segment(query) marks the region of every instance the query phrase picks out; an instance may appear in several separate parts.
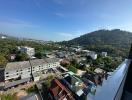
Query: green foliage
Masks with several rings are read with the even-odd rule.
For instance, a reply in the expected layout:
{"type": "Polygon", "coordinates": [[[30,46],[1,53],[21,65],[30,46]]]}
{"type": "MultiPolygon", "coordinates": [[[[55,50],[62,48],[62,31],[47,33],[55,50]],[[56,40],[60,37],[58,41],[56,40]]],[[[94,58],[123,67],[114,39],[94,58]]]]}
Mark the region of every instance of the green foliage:
{"type": "Polygon", "coordinates": [[[36,52],[35,54],[35,58],[36,57],[40,59],[46,57],[46,55],[41,52],[36,52]]]}
{"type": "Polygon", "coordinates": [[[26,53],[20,53],[16,55],[16,60],[19,61],[24,61],[28,60],[29,57],[28,56],[26,53]]]}
{"type": "Polygon", "coordinates": [[[3,94],[1,95],[0,93],[0,100],[14,100],[13,97],[15,96],[11,95],[7,94],[8,95],[3,94]]]}
{"type": "Polygon", "coordinates": [[[78,70],[74,67],[73,66],[69,66],[68,69],[68,70],[73,72],[76,73],[77,71],[78,70]]]}
{"type": "Polygon", "coordinates": [[[27,59],[26,58],[26,57],[25,53],[24,56],[21,54],[18,54],[20,52],[17,51],[17,46],[27,46],[35,48],[35,52],[42,52],[42,53],[46,50],[50,51],[48,50],[54,50],[58,49],[58,48],[51,44],[51,45],[44,44],[33,41],[21,40],[14,38],[9,38],[7,39],[0,39],[0,55],[4,56],[8,62],[10,59],[9,60],[10,56],[9,58],[10,54],[17,54],[19,55],[18,56],[17,61],[18,59],[18,61],[22,59],[23,60],[27,59]]]}
{"type": "Polygon", "coordinates": [[[28,93],[36,92],[37,94],[38,91],[36,85],[35,85],[31,87],[26,90],[28,93]]]}
{"type": "Polygon", "coordinates": [[[51,82],[54,78],[52,75],[50,76],[44,81],[44,85],[48,88],[51,86],[51,82]]]}
{"type": "Polygon", "coordinates": [[[7,61],[5,57],[4,56],[0,54],[0,67],[2,67],[6,65],[7,61]]]}

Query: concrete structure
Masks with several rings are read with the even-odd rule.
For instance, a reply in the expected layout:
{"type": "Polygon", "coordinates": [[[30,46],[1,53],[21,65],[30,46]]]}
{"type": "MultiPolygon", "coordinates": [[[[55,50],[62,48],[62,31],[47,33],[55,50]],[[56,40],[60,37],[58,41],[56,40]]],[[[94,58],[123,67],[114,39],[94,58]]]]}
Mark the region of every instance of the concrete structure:
{"type": "Polygon", "coordinates": [[[81,97],[85,96],[84,95],[84,91],[83,91],[86,87],[86,86],[83,82],[82,80],[81,80],[73,74],[73,75],[66,73],[65,75],[64,73],[62,80],[65,85],[75,94],[77,98],[80,98],[79,100],[81,99],[81,97]]]}
{"type": "Polygon", "coordinates": [[[31,67],[29,61],[24,61],[20,62],[15,62],[7,63],[7,64],[5,68],[5,81],[8,80],[12,79],[21,78],[19,79],[29,78],[31,74],[31,67]]]}
{"type": "Polygon", "coordinates": [[[0,80],[1,82],[5,82],[5,88],[10,88],[10,87],[18,85],[22,83],[29,82],[30,80],[39,81],[40,77],[40,74],[39,73],[43,72],[42,71],[58,67],[60,67],[60,64],[59,59],[53,58],[55,59],[51,59],[47,58],[48,59],[38,59],[27,61],[15,62],[7,63],[6,67],[5,68],[0,70],[0,77],[1,75],[0,80]]]}
{"type": "Polygon", "coordinates": [[[102,57],[107,57],[107,52],[102,52],[102,57]]]}
{"type": "Polygon", "coordinates": [[[16,58],[16,54],[11,54],[10,56],[10,60],[14,60],[16,58]]]}
{"type": "Polygon", "coordinates": [[[35,54],[35,49],[30,47],[28,47],[24,46],[26,47],[22,47],[21,46],[20,51],[26,53],[29,57],[33,57],[35,54]]]}
{"type": "Polygon", "coordinates": [[[104,73],[105,71],[104,70],[100,68],[97,68],[93,71],[96,73],[104,73]]]}
{"type": "Polygon", "coordinates": [[[98,59],[97,58],[97,54],[95,52],[91,51],[89,51],[88,53],[87,51],[87,56],[89,56],[94,60],[98,59]]]}
{"type": "Polygon", "coordinates": [[[28,94],[28,95],[20,98],[20,100],[39,100],[38,96],[36,95],[38,94],[33,93],[32,94],[28,94]]]}
{"type": "Polygon", "coordinates": [[[40,75],[37,73],[33,73],[33,80],[36,82],[40,80],[40,75]]]}

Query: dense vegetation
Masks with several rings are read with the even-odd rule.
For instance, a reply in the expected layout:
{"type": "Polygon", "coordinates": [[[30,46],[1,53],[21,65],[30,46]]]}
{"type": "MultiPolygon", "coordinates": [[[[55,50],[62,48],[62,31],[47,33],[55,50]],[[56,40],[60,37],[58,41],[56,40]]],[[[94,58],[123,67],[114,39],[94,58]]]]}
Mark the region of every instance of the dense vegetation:
{"type": "Polygon", "coordinates": [[[73,39],[69,41],[64,41],[59,44],[61,44],[70,46],[72,45],[76,45],[85,46],[85,49],[87,49],[99,52],[106,51],[110,54],[112,54],[116,56],[121,56],[126,57],[128,53],[130,46],[130,45],[132,42],[132,33],[130,32],[124,31],[117,29],[113,30],[100,30],[89,33],[88,33],[77,38],[73,39]]]}
{"type": "Polygon", "coordinates": [[[49,45],[47,44],[38,43],[34,41],[28,41],[17,39],[12,38],[2,39],[0,37],[0,68],[1,66],[5,66],[5,65],[9,60],[10,62],[10,55],[13,54],[17,54],[16,56],[16,60],[14,61],[19,61],[28,60],[27,57],[27,55],[18,51],[17,46],[27,46],[35,48],[36,55],[35,53],[35,55],[39,58],[43,58],[41,57],[45,56],[44,52],[47,51],[58,49],[57,47],[56,47],[52,44],[49,45]]]}

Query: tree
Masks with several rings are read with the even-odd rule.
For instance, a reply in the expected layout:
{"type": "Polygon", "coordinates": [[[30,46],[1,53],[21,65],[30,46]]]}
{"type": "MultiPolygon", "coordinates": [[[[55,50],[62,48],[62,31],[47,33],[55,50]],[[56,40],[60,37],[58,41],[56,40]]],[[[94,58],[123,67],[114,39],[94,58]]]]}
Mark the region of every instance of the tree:
{"type": "Polygon", "coordinates": [[[0,66],[5,66],[7,62],[6,58],[2,55],[0,55],[0,66]]]}
{"type": "Polygon", "coordinates": [[[44,55],[40,52],[36,52],[38,53],[35,53],[35,57],[39,58],[40,60],[43,56],[44,55]]]}
{"type": "Polygon", "coordinates": [[[25,61],[29,59],[28,55],[25,53],[20,53],[16,55],[16,60],[19,61],[25,61]]]}

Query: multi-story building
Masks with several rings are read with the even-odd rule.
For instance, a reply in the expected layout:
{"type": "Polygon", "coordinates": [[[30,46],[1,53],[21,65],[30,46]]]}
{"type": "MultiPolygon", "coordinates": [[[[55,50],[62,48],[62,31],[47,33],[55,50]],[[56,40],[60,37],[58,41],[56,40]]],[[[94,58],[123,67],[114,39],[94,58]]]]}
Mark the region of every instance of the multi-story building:
{"type": "Polygon", "coordinates": [[[9,88],[20,84],[23,83],[28,82],[33,79],[35,81],[39,80],[38,73],[42,72],[42,71],[58,67],[60,66],[59,59],[54,58],[52,59],[46,58],[48,59],[37,59],[28,61],[14,62],[7,63],[7,64],[3,70],[0,70],[1,75],[0,73],[0,75],[4,77],[0,80],[4,80],[2,81],[5,82],[5,88],[9,88]]]}
{"type": "Polygon", "coordinates": [[[33,57],[35,54],[35,49],[30,47],[28,47],[24,46],[26,47],[22,47],[21,46],[20,51],[26,53],[29,57],[33,57]]]}
{"type": "Polygon", "coordinates": [[[22,78],[30,77],[31,71],[31,67],[29,61],[23,61],[21,62],[15,62],[7,63],[5,70],[5,81],[8,80],[19,78],[24,79],[22,78]]]}

